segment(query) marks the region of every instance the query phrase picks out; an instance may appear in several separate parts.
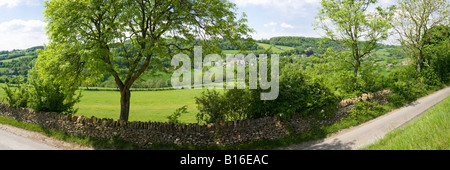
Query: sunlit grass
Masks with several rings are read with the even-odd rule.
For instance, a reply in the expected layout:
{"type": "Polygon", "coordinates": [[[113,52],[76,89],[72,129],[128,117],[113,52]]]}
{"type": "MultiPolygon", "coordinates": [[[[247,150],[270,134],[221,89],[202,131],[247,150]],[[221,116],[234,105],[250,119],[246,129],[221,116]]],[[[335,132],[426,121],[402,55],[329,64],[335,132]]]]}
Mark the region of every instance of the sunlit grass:
{"type": "MultiPolygon", "coordinates": [[[[131,91],[131,98],[129,121],[154,121],[163,122],[167,121],[167,116],[171,115],[177,108],[187,105],[189,114],[181,115],[180,120],[185,123],[193,123],[197,121],[195,116],[198,112],[195,102],[195,97],[199,97],[204,90],[190,89],[184,90],[149,91],[131,91]]],[[[83,91],[81,101],[74,106],[79,109],[77,115],[82,115],[88,117],[94,116],[101,118],[107,118],[118,119],[120,112],[120,93],[117,91],[83,91]]]]}

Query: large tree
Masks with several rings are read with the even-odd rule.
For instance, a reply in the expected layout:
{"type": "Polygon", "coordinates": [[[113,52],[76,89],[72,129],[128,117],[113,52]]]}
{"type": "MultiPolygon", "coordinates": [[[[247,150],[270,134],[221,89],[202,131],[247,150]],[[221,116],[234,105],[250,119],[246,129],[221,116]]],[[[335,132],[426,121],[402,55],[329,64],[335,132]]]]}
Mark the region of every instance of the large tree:
{"type": "Polygon", "coordinates": [[[235,42],[243,37],[248,39],[251,29],[245,24],[246,18],[240,18],[236,12],[236,5],[226,0],[82,0],[53,0],[45,2],[45,16],[48,23],[48,34],[50,43],[66,44],[77,48],[81,60],[87,63],[87,69],[94,72],[109,74],[113,77],[120,91],[121,97],[120,101],[121,105],[120,120],[128,120],[131,94],[130,89],[134,82],[146,71],[150,69],[156,69],[161,58],[173,55],[170,49],[185,49],[199,39],[211,41],[220,38],[224,38],[235,42]]]}
{"type": "MultiPolygon", "coordinates": [[[[437,75],[441,81],[446,83],[450,81],[450,52],[449,54],[450,46],[450,25],[440,25],[431,29],[424,35],[425,37],[424,55],[423,57],[425,65],[429,66],[428,69],[432,69],[437,75]]],[[[426,70],[426,68],[421,68],[426,70]]]]}
{"type": "Polygon", "coordinates": [[[444,25],[449,23],[449,14],[450,3],[446,0],[399,0],[395,16],[390,22],[393,26],[398,36],[398,39],[402,45],[408,48],[413,60],[417,66],[417,72],[420,73],[421,69],[421,65],[423,65],[424,47],[425,45],[424,40],[424,36],[426,32],[436,26],[440,25],[444,25]]]}
{"type": "Polygon", "coordinates": [[[324,30],[326,34],[325,37],[342,43],[351,50],[343,53],[342,52],[343,59],[346,63],[350,64],[353,69],[354,78],[354,82],[356,82],[356,78],[360,67],[364,57],[368,57],[371,52],[377,47],[379,42],[387,38],[390,27],[387,21],[390,16],[391,12],[380,7],[376,8],[374,12],[369,12],[369,7],[373,6],[378,1],[374,0],[322,0],[318,15],[316,17],[315,27],[324,30]]]}

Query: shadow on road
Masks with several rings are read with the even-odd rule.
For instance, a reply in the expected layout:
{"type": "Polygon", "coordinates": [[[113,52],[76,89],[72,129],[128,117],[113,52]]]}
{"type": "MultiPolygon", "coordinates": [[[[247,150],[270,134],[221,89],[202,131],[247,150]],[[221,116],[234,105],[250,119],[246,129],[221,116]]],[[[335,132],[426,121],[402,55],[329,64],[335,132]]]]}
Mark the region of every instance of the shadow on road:
{"type": "Polygon", "coordinates": [[[317,144],[305,147],[303,150],[352,150],[352,146],[356,143],[353,141],[344,143],[341,141],[337,139],[332,140],[334,141],[323,143],[317,144]]]}

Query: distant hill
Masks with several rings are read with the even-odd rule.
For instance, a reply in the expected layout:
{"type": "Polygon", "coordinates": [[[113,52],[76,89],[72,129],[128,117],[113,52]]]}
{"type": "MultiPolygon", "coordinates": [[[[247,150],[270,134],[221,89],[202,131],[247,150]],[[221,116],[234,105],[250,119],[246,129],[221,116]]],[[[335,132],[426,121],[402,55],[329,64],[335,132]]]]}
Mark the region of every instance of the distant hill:
{"type": "MultiPolygon", "coordinates": [[[[252,44],[246,44],[245,47],[248,51],[243,53],[252,52],[256,54],[266,53],[267,54],[277,53],[284,57],[294,57],[288,60],[303,60],[300,58],[308,57],[312,55],[317,57],[326,52],[326,49],[331,47],[335,50],[346,50],[346,47],[337,42],[331,41],[326,41],[322,38],[299,37],[289,36],[284,36],[282,37],[274,37],[267,40],[257,40],[252,44]]],[[[0,51],[0,83],[9,82],[13,81],[13,77],[20,75],[26,77],[29,70],[33,67],[32,62],[38,55],[37,50],[44,49],[43,45],[34,47],[23,50],[0,51]]],[[[402,62],[405,58],[404,54],[401,51],[400,47],[380,44],[380,46],[374,53],[376,62],[382,65],[383,67],[397,65],[402,62]]],[[[170,75],[166,75],[170,73],[159,72],[157,77],[148,73],[142,76],[140,82],[135,84],[136,87],[142,87],[146,88],[157,87],[164,87],[169,86],[170,75]]],[[[235,54],[241,51],[228,40],[218,40],[218,45],[222,50],[223,55],[225,58],[225,54],[235,54]]],[[[110,77],[106,76],[103,81],[99,83],[99,86],[108,87],[115,87],[114,80],[110,77]]],[[[170,60],[161,60],[166,67],[170,67],[170,60]]]]}
{"type": "Polygon", "coordinates": [[[0,52],[0,83],[9,82],[15,83],[13,81],[13,77],[18,76],[27,76],[28,72],[32,67],[32,61],[37,58],[38,53],[37,50],[41,50],[45,48],[42,46],[35,46],[37,47],[33,47],[23,50],[1,51],[0,52]]]}

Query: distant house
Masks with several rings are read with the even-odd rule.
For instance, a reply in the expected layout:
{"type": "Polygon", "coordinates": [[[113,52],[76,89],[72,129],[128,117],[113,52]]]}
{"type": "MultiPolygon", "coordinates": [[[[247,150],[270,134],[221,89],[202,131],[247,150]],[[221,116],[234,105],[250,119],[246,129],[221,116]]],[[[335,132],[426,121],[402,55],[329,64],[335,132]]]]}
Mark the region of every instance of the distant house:
{"type": "Polygon", "coordinates": [[[401,64],[403,65],[407,65],[413,63],[409,60],[405,60],[404,62],[403,60],[401,64]]]}

